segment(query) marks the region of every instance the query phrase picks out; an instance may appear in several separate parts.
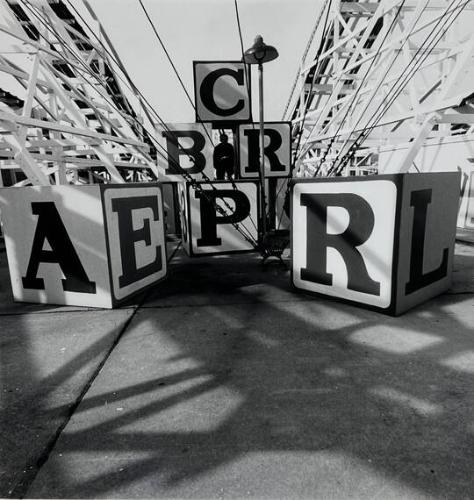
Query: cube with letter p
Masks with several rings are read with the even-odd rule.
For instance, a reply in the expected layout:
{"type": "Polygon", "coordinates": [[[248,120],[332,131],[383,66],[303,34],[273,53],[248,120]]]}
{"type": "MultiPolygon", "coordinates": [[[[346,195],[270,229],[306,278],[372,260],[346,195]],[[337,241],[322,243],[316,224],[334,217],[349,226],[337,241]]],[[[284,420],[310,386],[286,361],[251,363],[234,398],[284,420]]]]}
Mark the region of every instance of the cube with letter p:
{"type": "Polygon", "coordinates": [[[296,288],[349,301],[391,314],[398,314],[446,290],[450,286],[459,195],[460,175],[453,173],[379,175],[361,178],[324,178],[294,181],[292,187],[292,279],[296,288]]]}
{"type": "Polygon", "coordinates": [[[57,186],[35,186],[19,188],[5,188],[0,190],[0,204],[13,296],[18,301],[103,307],[110,308],[167,276],[162,194],[159,184],[124,184],[119,185],[57,186]]]}

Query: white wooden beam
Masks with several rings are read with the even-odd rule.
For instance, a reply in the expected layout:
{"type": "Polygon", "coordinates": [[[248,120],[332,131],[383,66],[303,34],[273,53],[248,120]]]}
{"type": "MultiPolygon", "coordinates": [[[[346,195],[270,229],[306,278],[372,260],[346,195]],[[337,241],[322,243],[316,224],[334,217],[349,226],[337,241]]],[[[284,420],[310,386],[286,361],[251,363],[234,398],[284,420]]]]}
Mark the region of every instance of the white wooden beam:
{"type": "Polygon", "coordinates": [[[53,122],[22,117],[15,114],[2,111],[0,111],[0,121],[13,123],[27,126],[59,131],[63,133],[87,137],[108,141],[137,146],[145,151],[149,151],[149,146],[144,142],[131,138],[118,137],[97,132],[90,129],[84,129],[77,127],[68,126],[53,122]]]}

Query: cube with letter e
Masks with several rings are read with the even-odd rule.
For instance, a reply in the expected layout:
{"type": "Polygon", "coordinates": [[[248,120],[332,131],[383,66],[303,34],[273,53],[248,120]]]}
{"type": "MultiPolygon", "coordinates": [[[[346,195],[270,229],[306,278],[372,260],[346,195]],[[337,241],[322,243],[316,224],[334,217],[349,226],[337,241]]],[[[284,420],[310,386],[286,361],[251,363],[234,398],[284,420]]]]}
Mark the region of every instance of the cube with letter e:
{"type": "Polygon", "coordinates": [[[162,193],[159,184],[107,184],[80,186],[34,186],[19,188],[5,188],[0,190],[0,206],[14,300],[19,301],[102,307],[110,308],[165,277],[167,273],[162,193]]]}
{"type": "Polygon", "coordinates": [[[292,231],[292,281],[296,288],[348,301],[391,314],[397,315],[450,288],[460,184],[460,175],[456,172],[384,175],[353,178],[327,178],[296,180],[292,183],[291,209],[292,231]]]}

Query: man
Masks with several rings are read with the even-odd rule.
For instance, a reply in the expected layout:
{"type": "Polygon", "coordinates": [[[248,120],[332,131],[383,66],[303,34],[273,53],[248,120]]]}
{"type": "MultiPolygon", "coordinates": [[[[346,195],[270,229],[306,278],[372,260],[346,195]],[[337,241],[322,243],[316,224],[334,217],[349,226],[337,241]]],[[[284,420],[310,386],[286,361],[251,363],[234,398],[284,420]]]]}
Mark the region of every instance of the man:
{"type": "Polygon", "coordinates": [[[232,179],[234,171],[234,148],[228,141],[228,137],[224,132],[220,136],[220,143],[215,147],[213,155],[213,162],[216,173],[216,180],[224,180],[226,176],[228,180],[232,179]]]}

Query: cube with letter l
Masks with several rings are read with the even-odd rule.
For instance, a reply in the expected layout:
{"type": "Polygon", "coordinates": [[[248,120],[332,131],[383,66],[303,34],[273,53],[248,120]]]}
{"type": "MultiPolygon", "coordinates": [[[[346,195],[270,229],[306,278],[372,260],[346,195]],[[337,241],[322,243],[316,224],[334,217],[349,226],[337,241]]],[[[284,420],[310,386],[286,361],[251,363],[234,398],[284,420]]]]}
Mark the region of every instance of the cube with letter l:
{"type": "Polygon", "coordinates": [[[0,206],[14,299],[18,301],[101,307],[111,308],[138,292],[164,278],[167,273],[162,193],[159,184],[135,184],[103,185],[32,186],[19,188],[5,188],[0,190],[0,206]]]}
{"type": "Polygon", "coordinates": [[[451,280],[460,180],[458,172],[384,175],[353,178],[327,178],[296,180],[292,183],[291,209],[292,231],[292,281],[296,288],[348,301],[391,314],[397,315],[422,302],[441,293],[449,288],[451,280]]]}

